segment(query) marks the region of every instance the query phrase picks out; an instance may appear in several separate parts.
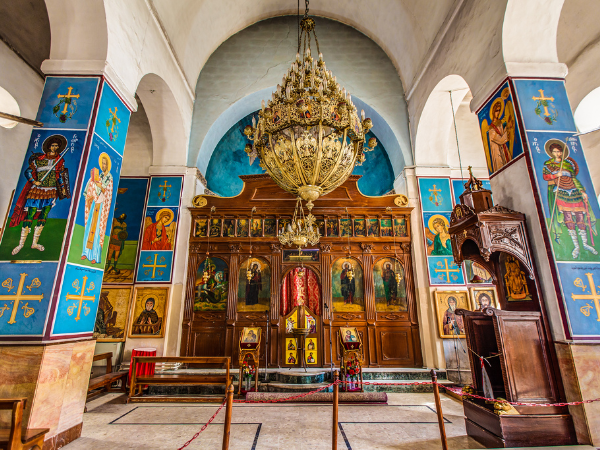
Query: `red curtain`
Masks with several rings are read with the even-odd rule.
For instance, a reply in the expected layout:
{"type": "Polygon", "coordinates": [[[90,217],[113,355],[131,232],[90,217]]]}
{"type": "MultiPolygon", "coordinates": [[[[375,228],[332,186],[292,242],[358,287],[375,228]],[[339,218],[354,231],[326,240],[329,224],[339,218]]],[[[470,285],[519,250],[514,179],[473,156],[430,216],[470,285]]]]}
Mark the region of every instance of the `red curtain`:
{"type": "Polygon", "coordinates": [[[316,275],[311,269],[297,267],[288,272],[282,283],[280,310],[281,315],[286,315],[295,307],[301,304],[306,306],[317,315],[320,315],[320,286],[316,275]],[[301,276],[298,275],[303,272],[301,276]]]}

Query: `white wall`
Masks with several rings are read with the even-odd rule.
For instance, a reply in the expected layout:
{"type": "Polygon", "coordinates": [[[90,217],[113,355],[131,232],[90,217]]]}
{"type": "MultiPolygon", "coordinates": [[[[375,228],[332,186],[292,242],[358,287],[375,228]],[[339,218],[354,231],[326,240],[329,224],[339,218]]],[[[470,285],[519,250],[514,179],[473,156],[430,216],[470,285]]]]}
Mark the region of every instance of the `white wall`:
{"type": "MultiPolygon", "coordinates": [[[[35,119],[44,85],[43,79],[12,51],[4,42],[0,41],[0,86],[7,90],[16,100],[19,105],[22,117],[35,119]]],[[[29,125],[19,124],[11,129],[0,127],[0,158],[2,162],[0,166],[0,227],[3,222],[8,208],[11,192],[15,189],[26,153],[32,129],[29,125]]]]}

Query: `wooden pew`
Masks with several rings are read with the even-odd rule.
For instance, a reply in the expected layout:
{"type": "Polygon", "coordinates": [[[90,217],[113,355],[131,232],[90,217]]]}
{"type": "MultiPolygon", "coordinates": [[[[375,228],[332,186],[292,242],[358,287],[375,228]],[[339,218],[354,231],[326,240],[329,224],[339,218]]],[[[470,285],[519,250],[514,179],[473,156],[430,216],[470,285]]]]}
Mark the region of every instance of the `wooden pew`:
{"type": "Polygon", "coordinates": [[[118,390],[110,388],[113,383],[121,379],[121,392],[126,392],[126,385],[128,373],[127,371],[112,372],[112,353],[107,353],[95,355],[94,354],[93,361],[97,361],[107,359],[106,369],[106,373],[97,377],[91,378],[89,382],[87,400],[103,392],[112,392],[118,390]],[[91,392],[99,389],[99,391],[91,392]]]}
{"type": "Polygon", "coordinates": [[[223,385],[227,388],[232,382],[230,378],[230,357],[134,357],[132,363],[134,366],[130,383],[128,402],[222,402],[226,397],[211,397],[191,396],[187,397],[167,396],[146,396],[142,394],[142,387],[145,385],[182,385],[189,386],[212,385],[223,385]],[[183,374],[155,374],[151,376],[136,377],[136,369],[138,363],[170,363],[222,365],[227,369],[225,375],[214,375],[210,376],[199,374],[181,373],[183,374]]]}
{"type": "Polygon", "coordinates": [[[11,428],[0,428],[0,449],[13,450],[40,450],[43,448],[45,435],[49,432],[48,428],[22,430],[23,411],[27,400],[26,398],[18,398],[14,399],[0,399],[0,410],[12,410],[11,428]]]}

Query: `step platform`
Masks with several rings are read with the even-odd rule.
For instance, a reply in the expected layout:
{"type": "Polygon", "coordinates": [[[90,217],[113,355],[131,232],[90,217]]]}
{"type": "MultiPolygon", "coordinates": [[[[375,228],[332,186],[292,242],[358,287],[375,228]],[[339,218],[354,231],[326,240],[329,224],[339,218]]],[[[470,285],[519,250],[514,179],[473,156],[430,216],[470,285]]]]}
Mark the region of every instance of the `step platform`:
{"type": "MultiPolygon", "coordinates": [[[[295,369],[274,369],[260,370],[258,393],[286,394],[300,393],[313,391],[331,383],[331,370],[310,368],[306,371],[295,369]]],[[[424,384],[407,385],[402,383],[423,382],[432,380],[428,369],[390,369],[368,368],[363,370],[363,382],[383,383],[380,385],[364,384],[364,393],[433,393],[432,385],[424,384]]],[[[225,395],[225,386],[178,386],[149,386],[148,395],[225,395]]],[[[217,369],[181,369],[177,370],[161,372],[165,374],[171,373],[176,374],[194,373],[205,375],[222,375],[225,370],[217,369]]],[[[438,383],[452,385],[446,378],[446,371],[438,371],[438,383]]],[[[236,371],[231,373],[237,393],[238,372],[236,371]]],[[[321,393],[333,392],[331,387],[321,393]]]]}

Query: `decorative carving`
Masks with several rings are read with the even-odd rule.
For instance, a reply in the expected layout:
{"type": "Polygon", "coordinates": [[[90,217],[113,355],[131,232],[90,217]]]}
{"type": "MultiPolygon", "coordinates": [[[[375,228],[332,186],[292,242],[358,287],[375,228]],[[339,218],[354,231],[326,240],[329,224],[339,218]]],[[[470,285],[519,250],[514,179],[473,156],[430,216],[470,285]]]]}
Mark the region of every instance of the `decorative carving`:
{"type": "Polygon", "coordinates": [[[222,320],[224,319],[223,315],[216,314],[212,313],[203,313],[201,314],[196,314],[196,318],[197,317],[203,320],[211,321],[222,320]]]}
{"type": "Polygon", "coordinates": [[[263,320],[266,318],[264,314],[263,315],[255,314],[247,314],[242,317],[242,319],[250,320],[255,321],[259,320],[263,320]]]}
{"type": "Polygon", "coordinates": [[[347,321],[361,319],[361,316],[357,314],[343,313],[345,314],[336,314],[335,320],[336,319],[342,319],[347,321]]]}
{"type": "Polygon", "coordinates": [[[451,225],[457,222],[465,220],[468,217],[475,215],[474,210],[470,206],[462,204],[457,204],[451,214],[451,222],[450,220],[451,225]]]}
{"type": "Polygon", "coordinates": [[[385,251],[389,251],[391,250],[391,246],[387,244],[386,243],[383,247],[384,252],[385,251]]]}
{"type": "Polygon", "coordinates": [[[282,248],[280,244],[272,243],[271,242],[270,247],[271,253],[281,253],[281,250],[282,248]]]}
{"type": "Polygon", "coordinates": [[[403,318],[403,316],[396,314],[391,313],[387,314],[381,315],[379,317],[389,320],[398,320],[403,318]]]}
{"type": "Polygon", "coordinates": [[[520,239],[519,227],[517,226],[512,227],[498,226],[490,226],[490,239],[493,244],[501,244],[509,246],[514,248],[521,252],[523,251],[523,246],[520,239]]]}
{"type": "Polygon", "coordinates": [[[409,202],[409,200],[407,196],[403,194],[399,194],[394,200],[394,203],[399,207],[404,207],[408,206],[409,202]]]}
{"type": "Polygon", "coordinates": [[[326,244],[322,243],[321,242],[320,247],[321,252],[325,253],[329,253],[331,250],[331,244],[326,244]]]}
{"type": "Polygon", "coordinates": [[[360,246],[364,253],[371,253],[374,247],[374,245],[370,243],[362,243],[361,241],[360,246]]]}
{"type": "Polygon", "coordinates": [[[220,197],[221,196],[217,194],[206,188],[205,187],[204,194],[204,195],[208,195],[218,197],[220,197]]]}
{"type": "Polygon", "coordinates": [[[521,214],[517,212],[508,208],[504,207],[500,205],[497,205],[487,210],[481,212],[478,214],[521,214]]]}
{"type": "Polygon", "coordinates": [[[405,253],[410,253],[411,249],[411,244],[410,242],[406,242],[401,244],[402,251],[405,253]]]}
{"type": "Polygon", "coordinates": [[[196,175],[199,180],[204,187],[207,188],[207,180],[199,169],[197,169],[196,175]]]}
{"type": "Polygon", "coordinates": [[[231,243],[233,244],[229,244],[229,248],[232,253],[239,253],[241,248],[241,244],[237,243],[231,243]]]}
{"type": "Polygon", "coordinates": [[[204,196],[200,195],[196,195],[193,199],[192,202],[193,206],[199,208],[201,208],[207,205],[208,201],[207,200],[204,196]]]}

